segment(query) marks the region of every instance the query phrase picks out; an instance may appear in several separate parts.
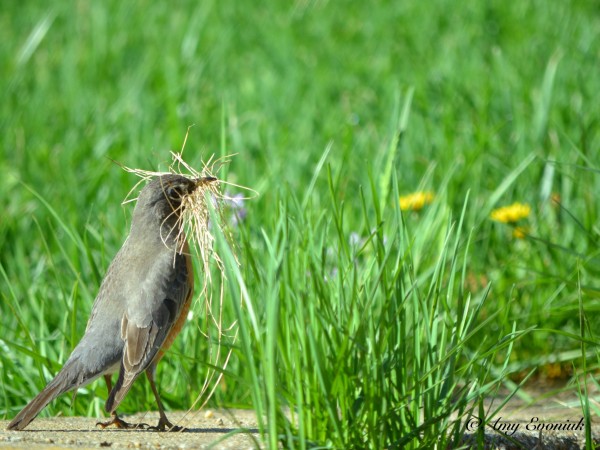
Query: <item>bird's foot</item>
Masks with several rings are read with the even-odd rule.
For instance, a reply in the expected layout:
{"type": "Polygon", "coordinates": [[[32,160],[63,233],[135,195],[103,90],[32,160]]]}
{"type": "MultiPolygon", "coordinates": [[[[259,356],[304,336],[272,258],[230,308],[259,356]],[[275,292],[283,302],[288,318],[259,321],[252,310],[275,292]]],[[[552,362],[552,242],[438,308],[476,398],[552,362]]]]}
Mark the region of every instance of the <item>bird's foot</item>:
{"type": "Polygon", "coordinates": [[[153,431],[158,431],[162,432],[164,431],[177,432],[182,431],[187,431],[186,428],[174,425],[165,417],[161,417],[158,422],[157,426],[150,426],[146,429],[153,431]]]}
{"type": "Polygon", "coordinates": [[[97,422],[96,426],[100,426],[103,430],[104,429],[110,426],[114,426],[120,429],[137,429],[139,430],[148,429],[152,428],[148,424],[144,423],[139,423],[135,424],[126,422],[117,416],[113,416],[112,420],[105,422],[97,422]]]}

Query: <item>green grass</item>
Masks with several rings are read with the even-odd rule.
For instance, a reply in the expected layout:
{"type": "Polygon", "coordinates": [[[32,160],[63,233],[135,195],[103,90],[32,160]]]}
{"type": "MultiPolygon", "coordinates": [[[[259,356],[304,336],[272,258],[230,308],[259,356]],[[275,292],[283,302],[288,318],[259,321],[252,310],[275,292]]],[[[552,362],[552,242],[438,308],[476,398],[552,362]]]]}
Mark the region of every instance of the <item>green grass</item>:
{"type": "MultiPolygon", "coordinates": [[[[514,390],[524,374],[544,375],[552,362],[574,371],[564,388],[581,394],[584,415],[598,414],[580,375],[598,372],[597,327],[600,311],[598,280],[599,118],[597,65],[600,52],[600,11],[594,1],[545,2],[356,2],[179,2],[111,1],[7,2],[0,9],[0,140],[1,144],[0,295],[0,413],[10,419],[56,372],[83,333],[88,314],[106,268],[126,236],[132,206],[119,205],[136,180],[109,160],[152,170],[169,159],[168,150],[180,149],[188,126],[193,124],[183,157],[196,167],[211,155],[238,154],[227,169],[227,180],[255,188],[261,196],[244,204],[249,215],[233,231],[241,266],[235,265],[224,241],[219,244],[229,270],[224,322],[239,321],[239,340],[225,339],[234,354],[210,404],[254,408],[261,414],[260,428],[269,446],[352,448],[426,448],[456,444],[464,430],[456,420],[503,387],[514,390]],[[519,200],[532,206],[525,239],[513,238],[511,226],[490,221],[490,211],[519,200]],[[398,196],[416,191],[434,191],[435,200],[420,211],[399,211],[398,196]]],[[[198,305],[194,318],[157,370],[163,397],[169,409],[188,408],[202,387],[215,337],[200,334],[207,324],[198,305]]],[[[101,415],[106,393],[102,382],[81,389],[74,404],[66,394],[43,412],[101,415]]],[[[140,380],[123,403],[122,412],[156,408],[148,385],[140,380]]]]}

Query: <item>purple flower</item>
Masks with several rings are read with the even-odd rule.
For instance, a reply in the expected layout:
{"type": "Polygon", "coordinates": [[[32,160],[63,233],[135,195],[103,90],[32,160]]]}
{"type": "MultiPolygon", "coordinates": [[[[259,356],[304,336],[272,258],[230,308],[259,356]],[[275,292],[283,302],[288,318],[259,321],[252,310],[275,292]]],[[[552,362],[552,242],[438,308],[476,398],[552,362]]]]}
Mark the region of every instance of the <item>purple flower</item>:
{"type": "Polygon", "coordinates": [[[244,206],[245,201],[245,197],[241,194],[236,194],[232,196],[228,195],[229,194],[225,192],[224,201],[225,206],[229,208],[232,212],[231,223],[232,226],[236,226],[246,218],[247,214],[247,210],[244,206]]]}

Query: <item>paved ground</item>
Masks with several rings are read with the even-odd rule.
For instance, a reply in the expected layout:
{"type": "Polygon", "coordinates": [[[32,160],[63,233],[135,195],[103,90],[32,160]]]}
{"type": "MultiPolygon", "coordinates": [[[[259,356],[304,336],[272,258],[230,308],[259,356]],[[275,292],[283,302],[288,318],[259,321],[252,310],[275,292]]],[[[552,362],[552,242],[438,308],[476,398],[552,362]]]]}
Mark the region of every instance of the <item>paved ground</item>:
{"type": "MultiPolygon", "coordinates": [[[[174,448],[215,449],[250,449],[257,448],[258,437],[255,417],[253,411],[239,410],[226,412],[222,411],[205,410],[197,413],[186,414],[172,412],[167,415],[171,421],[187,428],[188,432],[161,433],[144,430],[139,431],[133,430],[103,429],[96,426],[97,420],[92,418],[70,417],[59,417],[47,419],[37,419],[30,424],[24,432],[6,431],[7,421],[0,421],[0,447],[45,449],[60,448],[95,448],[104,447],[113,449],[120,448],[141,448],[164,449],[174,448]]],[[[150,413],[124,417],[131,423],[143,422],[155,425],[158,421],[158,413],[150,413]]]]}
{"type": "MultiPolygon", "coordinates": [[[[255,416],[252,411],[242,410],[221,411],[207,410],[189,414],[169,412],[169,419],[189,429],[186,433],[160,433],[145,431],[98,429],[94,418],[62,417],[47,419],[37,419],[23,432],[6,431],[7,421],[0,421],[0,447],[23,448],[100,448],[150,448],[155,449],[178,448],[250,449],[259,447],[255,416]]],[[[485,431],[485,448],[510,450],[515,449],[579,449],[585,446],[583,419],[578,400],[573,394],[558,394],[548,396],[531,406],[516,397],[507,404],[492,422],[484,426],[474,416],[466,421],[469,431],[463,444],[478,449],[477,432],[482,426],[485,431]]],[[[143,422],[154,424],[159,420],[156,412],[126,417],[131,422],[143,422]]],[[[596,443],[600,435],[600,420],[594,417],[593,428],[596,443]]],[[[499,401],[488,400],[485,406],[494,410],[499,401]]],[[[535,398],[540,393],[530,392],[535,398]]]]}

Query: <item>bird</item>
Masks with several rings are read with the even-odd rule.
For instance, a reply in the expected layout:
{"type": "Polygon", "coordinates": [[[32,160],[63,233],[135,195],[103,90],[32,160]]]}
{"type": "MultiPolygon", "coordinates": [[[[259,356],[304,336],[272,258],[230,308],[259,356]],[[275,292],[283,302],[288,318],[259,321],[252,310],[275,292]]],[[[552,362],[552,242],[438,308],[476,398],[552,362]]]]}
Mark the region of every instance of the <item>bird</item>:
{"type": "Polygon", "coordinates": [[[39,394],[24,407],[8,425],[9,430],[23,430],[49,403],[60,395],[88,384],[101,376],[105,379],[109,393],[104,409],[112,416],[110,421],[97,423],[103,428],[113,425],[119,428],[143,428],[161,431],[182,431],[168,420],[155,383],[155,371],[159,361],[179,333],[186,319],[192,299],[194,286],[194,272],[188,243],[181,225],[185,197],[193,193],[203,183],[216,181],[213,177],[188,178],[178,174],[163,174],[153,178],[140,192],[132,217],[129,235],[109,266],[94,302],[84,334],[61,369],[39,394]],[[119,418],[116,410],[136,379],[145,371],[156,400],[160,417],[157,426],[151,427],[146,424],[130,424],[119,418]],[[117,372],[119,377],[113,387],[111,376],[117,372]]]}

